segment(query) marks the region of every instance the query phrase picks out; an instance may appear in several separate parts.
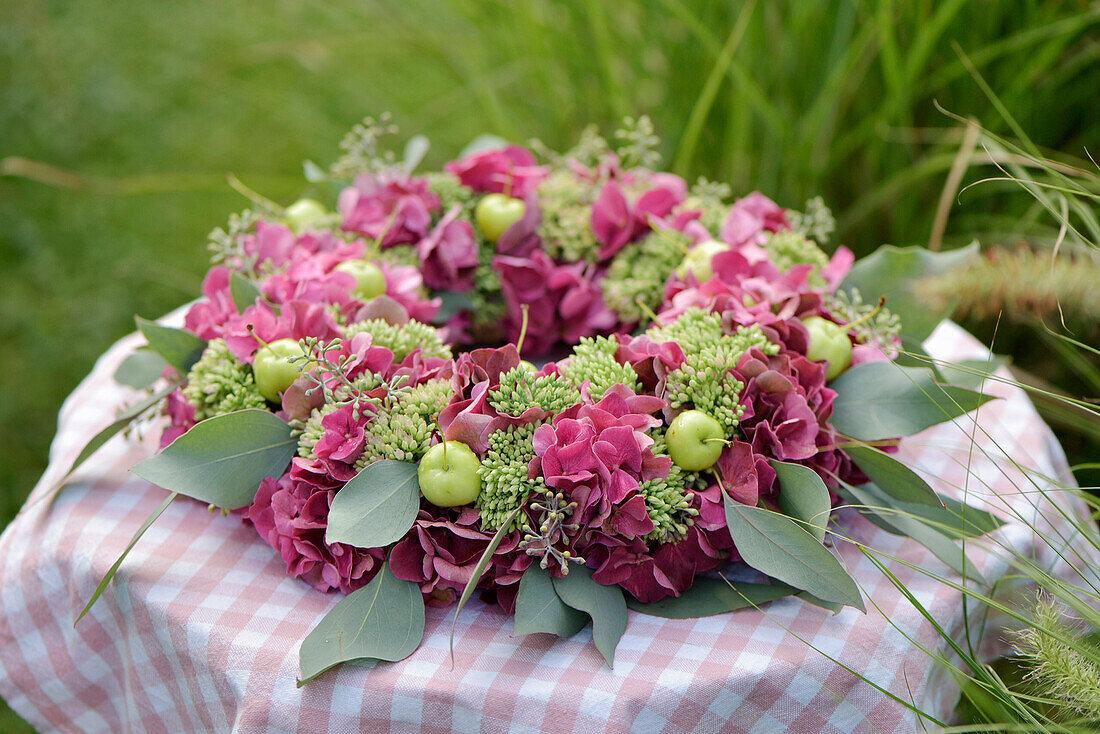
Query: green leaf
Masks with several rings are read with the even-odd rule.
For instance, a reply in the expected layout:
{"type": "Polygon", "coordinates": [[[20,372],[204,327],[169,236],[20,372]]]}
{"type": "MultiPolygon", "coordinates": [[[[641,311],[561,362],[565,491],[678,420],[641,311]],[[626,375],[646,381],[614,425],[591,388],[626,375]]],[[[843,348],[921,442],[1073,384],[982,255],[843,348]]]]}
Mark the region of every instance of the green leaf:
{"type": "Polygon", "coordinates": [[[593,640],[610,667],[613,667],[614,654],[618,643],[625,631],[627,623],[627,609],[622,590],[617,586],[602,585],[592,580],[592,572],[584,566],[577,565],[570,568],[566,576],[553,579],[553,586],[560,599],[569,607],[586,613],[593,621],[593,640]]]}
{"type": "Polygon", "coordinates": [[[468,293],[453,291],[438,291],[431,294],[442,301],[440,309],[432,320],[433,324],[439,325],[444,324],[460,311],[473,309],[473,299],[468,293]]]}
{"type": "Polygon", "coordinates": [[[807,529],[820,542],[824,542],[826,530],[830,518],[831,499],[828,489],[816,472],[809,468],[801,465],[768,460],[776,472],[780,487],[778,504],[783,513],[795,519],[803,521],[807,529]]]}
{"type": "Polygon", "coordinates": [[[122,563],[132,549],[148,529],[176,498],[179,494],[171,493],[165,500],[143,523],[135,533],[127,546],[122,553],[109,569],[98,585],[91,598],[79,614],[74,622],[74,627],[87,613],[93,607],[117,572],[122,563]]]}
{"type": "Polygon", "coordinates": [[[455,627],[458,614],[468,601],[489,564],[492,556],[496,551],[512,522],[519,514],[526,502],[518,506],[508,515],[483,552],[478,562],[473,568],[470,579],[465,586],[456,606],[452,621],[452,626],[450,631],[449,644],[450,653],[453,663],[453,647],[455,627]]]}
{"type": "Polygon", "coordinates": [[[491,134],[481,134],[472,140],[459,154],[456,160],[460,160],[467,157],[483,151],[504,147],[508,145],[507,141],[499,136],[491,134]]]}
{"type": "Polygon", "coordinates": [[[232,271],[230,277],[230,291],[232,299],[239,313],[243,314],[248,307],[255,305],[256,301],[263,298],[262,294],[258,287],[250,280],[237,271],[232,271]]]}
{"type": "Polygon", "coordinates": [[[83,448],[67,471],[49,491],[50,496],[62,486],[72,473],[108,441],[128,426],[131,422],[166,398],[178,385],[173,383],[125,409],[119,415],[115,421],[95,435],[83,448]]]}
{"type": "Polygon", "coordinates": [[[533,563],[523,574],[517,595],[514,619],[514,634],[520,636],[535,633],[548,633],[563,637],[571,637],[588,624],[589,619],[586,614],[565,604],[555,590],[550,574],[537,563],[533,563]]]}
{"type": "Polygon", "coordinates": [[[898,501],[942,508],[943,502],[936,492],[918,475],[906,466],[889,455],[872,447],[855,446],[846,448],[845,451],[865,474],[884,492],[898,501]]]}
{"type": "Polygon", "coordinates": [[[246,409],[203,420],[174,441],[159,454],[144,460],[131,469],[135,474],[166,489],[224,508],[234,509],[248,505],[253,501],[260,482],[265,478],[282,476],[298,445],[288,425],[269,412],[257,409],[246,409]]]}
{"type": "Polygon", "coordinates": [[[821,599],[807,592],[803,591],[794,595],[798,598],[809,603],[827,610],[834,614],[838,614],[843,609],[844,605],[839,603],[831,602],[821,599]]]}
{"type": "Polygon", "coordinates": [[[186,375],[201,356],[207,344],[204,340],[185,330],[161,325],[136,316],[135,320],[140,331],[147,339],[149,347],[163,358],[171,366],[178,370],[181,375],[186,375]]]}
{"type": "Polygon", "coordinates": [[[857,487],[844,483],[843,488],[859,503],[873,510],[880,508],[885,511],[876,511],[878,517],[927,549],[956,572],[985,584],[985,580],[976,567],[967,557],[961,546],[945,535],[933,529],[921,521],[901,511],[890,511],[893,506],[890,498],[880,491],[872,484],[867,484],[857,487]]]}
{"type": "Polygon", "coordinates": [[[380,459],[368,465],[335,494],[329,512],[326,539],[327,543],[344,543],[361,548],[383,547],[402,538],[415,523],[420,504],[420,493],[416,463],[380,459]]]}
{"type": "Polygon", "coordinates": [[[894,501],[893,505],[898,509],[920,517],[925,523],[951,537],[979,537],[1002,527],[1006,522],[991,513],[955,499],[940,496],[946,506],[942,508],[894,501]]]}
{"type": "Polygon", "coordinates": [[[952,384],[974,390],[981,390],[984,383],[991,379],[995,371],[1009,363],[1009,357],[995,355],[988,359],[961,360],[957,362],[941,364],[937,365],[939,371],[946,381],[952,384]]]}
{"type": "Polygon", "coordinates": [[[829,384],[838,393],[833,405],[832,425],[844,435],[863,441],[880,440],[912,435],[932,426],[974,410],[994,398],[959,387],[939,385],[934,381],[932,371],[926,368],[907,368],[888,362],[871,362],[852,367],[829,384]]]}
{"type": "Polygon", "coordinates": [[[777,582],[770,584],[735,582],[707,577],[700,577],[679,597],[669,597],[653,603],[642,603],[628,596],[626,601],[629,608],[653,616],[675,619],[695,618],[716,615],[744,608],[753,607],[784,597],[798,593],[797,589],[777,582]]]}
{"type": "Polygon", "coordinates": [[[410,173],[415,170],[423,160],[430,148],[430,140],[424,135],[415,135],[408,140],[404,149],[402,163],[405,171],[410,173]]]}
{"type": "Polygon", "coordinates": [[[866,612],[858,587],[836,558],[812,535],[797,523],[784,515],[764,509],[739,503],[725,496],[725,511],[728,527],[737,549],[746,564],[768,575],[825,600],[854,606],[866,612]]]}
{"type": "Polygon", "coordinates": [[[160,355],[147,347],[141,347],[126,357],[116,370],[114,374],[114,379],[118,384],[128,386],[138,390],[143,390],[149,387],[160,378],[168,364],[160,355]]]}
{"type": "Polygon", "coordinates": [[[917,281],[963,265],[979,253],[977,242],[964,248],[938,253],[919,247],[900,248],[889,245],[880,246],[872,253],[856,262],[838,288],[848,291],[857,288],[867,302],[875,302],[881,294],[885,296],[887,307],[901,318],[903,348],[918,347],[928,337],[943,318],[952,310],[953,304],[945,304],[943,308],[933,309],[926,299],[920,298],[913,286],[917,281]]]}
{"type": "Polygon", "coordinates": [[[416,650],[422,640],[425,626],[425,608],[422,594],[417,583],[398,579],[386,563],[370,583],[341,600],[327,613],[303,641],[300,650],[301,686],[339,664],[362,659],[397,661],[406,658],[416,650]]]}

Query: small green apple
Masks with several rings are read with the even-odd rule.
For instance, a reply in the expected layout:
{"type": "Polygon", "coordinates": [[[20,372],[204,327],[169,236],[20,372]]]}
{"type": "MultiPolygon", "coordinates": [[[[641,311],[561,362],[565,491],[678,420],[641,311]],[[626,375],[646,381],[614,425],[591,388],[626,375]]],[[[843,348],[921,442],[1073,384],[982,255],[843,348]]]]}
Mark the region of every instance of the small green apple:
{"type": "Polygon", "coordinates": [[[801,320],[809,333],[809,343],[806,357],[812,361],[828,361],[826,381],[834,379],[850,366],[852,358],[852,344],[845,327],[815,315],[801,320]]]}
{"type": "Polygon", "coordinates": [[[475,219],[479,229],[488,242],[496,243],[509,227],[522,218],[526,212],[526,205],[523,200],[510,197],[496,192],[485,196],[479,201],[475,209],[475,219]]]}
{"type": "Polygon", "coordinates": [[[302,373],[298,369],[300,362],[291,363],[288,358],[303,356],[304,353],[298,341],[288,338],[275,341],[262,348],[256,353],[253,363],[253,372],[256,385],[262,395],[271,402],[279,402],[281,393],[287,389],[302,373]]]}
{"type": "Polygon", "coordinates": [[[351,260],[336,265],[335,270],[347,273],[357,278],[357,284],[351,294],[356,298],[365,302],[386,293],[386,280],[380,268],[375,264],[365,260],[351,260]]]}
{"type": "Polygon", "coordinates": [[[428,501],[439,507],[453,507],[470,504],[475,501],[480,493],[482,482],[480,472],[481,465],[477,457],[467,444],[457,441],[445,441],[430,448],[420,460],[418,468],[418,478],[421,492],[428,501]]]}
{"type": "Polygon", "coordinates": [[[324,206],[319,202],[313,199],[304,198],[297,201],[286,208],[282,221],[296,234],[300,234],[306,231],[323,227],[328,214],[324,206]]]}
{"type": "Polygon", "coordinates": [[[712,259],[716,255],[729,250],[729,244],[711,239],[697,244],[687,252],[683,260],[676,270],[676,274],[680,277],[684,277],[688,272],[692,272],[700,282],[705,282],[713,278],[712,259]]]}
{"type": "Polygon", "coordinates": [[[681,413],[673,419],[666,434],[666,441],[669,453],[673,461],[680,467],[689,471],[698,471],[710,468],[716,463],[728,442],[720,423],[710,415],[698,410],[688,410],[681,413]]]}

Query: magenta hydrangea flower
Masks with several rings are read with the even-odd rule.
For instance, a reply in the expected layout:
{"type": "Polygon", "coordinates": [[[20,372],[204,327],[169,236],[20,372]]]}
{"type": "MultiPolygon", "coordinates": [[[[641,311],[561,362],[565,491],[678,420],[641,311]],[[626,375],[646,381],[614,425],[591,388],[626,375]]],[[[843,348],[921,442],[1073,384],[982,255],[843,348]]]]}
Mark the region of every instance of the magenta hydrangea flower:
{"type": "Polygon", "coordinates": [[[503,193],[512,197],[526,199],[549,174],[549,167],[537,166],[535,156],[527,149],[514,145],[482,151],[445,165],[445,170],[456,176],[462,184],[482,193],[503,193]]]}
{"type": "Polygon", "coordinates": [[[735,246],[751,243],[761,244],[763,233],[791,229],[785,217],[785,210],[760,192],[755,192],[735,202],[721,228],[720,236],[723,241],[735,246]]]}
{"type": "Polygon", "coordinates": [[[245,309],[244,314],[230,319],[226,324],[224,336],[228,347],[240,359],[250,364],[263,343],[269,343],[286,338],[298,340],[308,336],[316,337],[324,341],[330,341],[341,335],[332,315],[323,304],[303,301],[291,301],[283,304],[277,316],[270,305],[260,302],[245,309]]]}
{"type": "Polygon", "coordinates": [[[277,479],[267,478],[261,482],[254,501],[244,513],[245,519],[253,524],[258,534],[279,553],[286,565],[288,576],[301,578],[322,592],[339,589],[347,594],[365,585],[377,574],[385,560],[385,548],[360,549],[344,544],[330,544],[325,541],[328,513],[335,490],[318,486],[295,475],[293,471],[277,479]]]}
{"type": "Polygon", "coordinates": [[[363,174],[357,178],[354,185],[343,190],[338,198],[338,210],[343,218],[343,230],[360,233],[378,242],[384,248],[400,244],[415,244],[426,236],[431,226],[431,215],[440,205],[439,197],[430,191],[428,180],[400,174],[363,174]]]}
{"type": "Polygon", "coordinates": [[[425,284],[434,289],[466,291],[474,287],[474,276],[479,263],[479,252],[472,225],[467,221],[457,219],[462,209],[455,207],[446,214],[429,234],[421,240],[416,247],[421,263],[421,271],[425,284]]]}
{"type": "Polygon", "coordinates": [[[651,229],[651,218],[664,219],[687,197],[687,186],[683,179],[671,174],[652,174],[647,180],[651,187],[631,203],[617,181],[609,181],[602,189],[592,207],[591,226],[593,233],[602,246],[598,255],[601,261],[609,260],[627,244],[651,229]]]}
{"type": "Polygon", "coordinates": [[[224,266],[215,266],[208,271],[202,285],[202,292],[205,298],[191,306],[185,316],[184,326],[187,330],[206,340],[221,337],[226,323],[234,316],[238,314],[237,308],[231,294],[229,285],[231,270],[224,266]]]}

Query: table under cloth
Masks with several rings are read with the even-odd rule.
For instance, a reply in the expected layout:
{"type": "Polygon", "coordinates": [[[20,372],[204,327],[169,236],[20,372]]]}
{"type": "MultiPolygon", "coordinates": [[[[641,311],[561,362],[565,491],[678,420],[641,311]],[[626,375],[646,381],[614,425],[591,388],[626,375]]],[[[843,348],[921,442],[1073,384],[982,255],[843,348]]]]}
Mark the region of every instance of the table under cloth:
{"type": "MultiPolygon", "coordinates": [[[[921,728],[911,710],[884,691],[942,719],[948,718],[960,690],[952,675],[912,641],[937,652],[947,649],[937,632],[852,543],[840,542],[837,551],[869,599],[867,614],[846,607],[839,615],[797,599],[701,619],[667,620],[632,611],[611,670],[591,643],[591,627],[562,641],[545,634],[514,638],[509,617],[474,598],[457,618],[453,667],[447,646],[452,609],[428,608],[424,641],[412,656],[397,664],[343,665],[299,689],[299,644],[339,598],[287,577],[280,557],[248,526],[187,499],[173,503],[134,548],[100,601],[74,629],[73,620],[131,537],[167,494],[127,471],[156,449],[158,426],[140,436],[115,437],[78,471],[53,503],[34,501],[59,479],[81,448],[135,393],[112,382],[114,369],[141,341],[133,335],[112,346],[64,405],[47,470],[24,510],[0,537],[0,692],[16,712],[42,731],[205,731],[648,732],[699,731],[910,732],[921,728]]],[[[978,431],[969,417],[934,428],[906,441],[901,456],[940,491],[1014,518],[996,537],[1057,574],[1072,575],[1071,563],[1040,540],[1032,521],[1066,547],[1075,547],[1069,524],[1042,525],[1053,500],[1072,513],[1085,511],[1067,492],[1043,492],[1069,477],[1062,450],[1021,390],[990,382],[985,389],[1002,397],[980,408],[978,431]]],[[[888,566],[950,635],[963,637],[965,607],[974,636],[992,652],[1004,639],[998,624],[983,624],[981,604],[964,606],[961,593],[893,560],[888,566]]],[[[945,566],[911,540],[881,531],[848,509],[840,519],[852,538],[933,573],[951,575],[945,566]]],[[[956,325],[944,322],[924,346],[939,359],[983,358],[985,349],[956,325]]],[[[1009,570],[1002,555],[970,545],[969,552],[986,579],[999,579],[1009,570]]]]}

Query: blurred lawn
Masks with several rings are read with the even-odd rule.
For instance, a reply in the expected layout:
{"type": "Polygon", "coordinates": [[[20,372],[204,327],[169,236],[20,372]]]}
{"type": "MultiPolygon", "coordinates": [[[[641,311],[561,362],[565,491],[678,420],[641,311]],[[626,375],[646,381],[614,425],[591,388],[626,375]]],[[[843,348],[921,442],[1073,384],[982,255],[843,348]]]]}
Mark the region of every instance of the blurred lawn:
{"type": "MultiPolygon", "coordinates": [[[[700,175],[731,182],[738,196],[758,187],[787,206],[821,193],[839,215],[842,240],[863,254],[882,242],[926,243],[942,185],[958,144],[958,129],[932,102],[998,129],[1000,120],[967,73],[954,44],[972,59],[1029,135],[1041,146],[1079,156],[1100,143],[1096,80],[1100,7],[1082,2],[961,2],[714,3],[672,0],[626,3],[592,0],[327,2],[201,0],[185,3],[56,2],[9,0],[0,11],[0,155],[40,161],[75,174],[59,187],[11,176],[0,178],[0,473],[0,528],[15,513],[44,466],[60,403],[109,344],[132,329],[134,313],[153,318],[196,296],[206,265],[205,234],[247,203],[224,183],[228,171],[269,197],[286,203],[306,190],[300,167],[305,158],[328,164],[343,133],[365,114],[390,110],[405,134],[426,133],[434,144],[426,164],[439,165],[480,132],[493,132],[521,142],[536,136],[555,148],[569,145],[588,121],[610,130],[623,115],[649,114],[664,137],[670,165],[692,179],[700,175]]],[[[949,221],[948,243],[980,236],[994,242],[1015,230],[1022,211],[1001,186],[969,191],[949,221]]],[[[0,731],[15,727],[0,715],[0,731]]]]}

